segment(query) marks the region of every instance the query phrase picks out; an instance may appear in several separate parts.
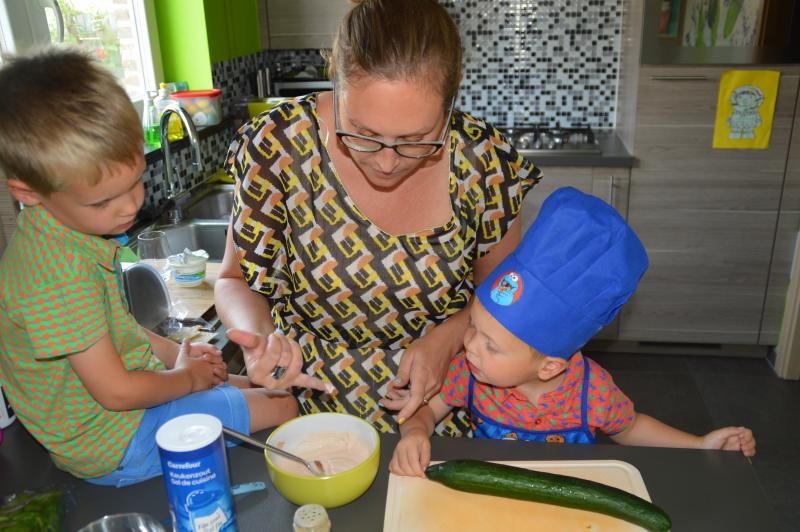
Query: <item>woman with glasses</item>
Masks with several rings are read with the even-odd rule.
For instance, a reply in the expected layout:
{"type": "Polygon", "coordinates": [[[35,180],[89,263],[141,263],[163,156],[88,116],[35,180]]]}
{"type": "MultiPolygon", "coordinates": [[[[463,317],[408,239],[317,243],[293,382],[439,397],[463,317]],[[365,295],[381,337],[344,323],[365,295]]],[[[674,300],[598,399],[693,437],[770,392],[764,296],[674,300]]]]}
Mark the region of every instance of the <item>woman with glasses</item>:
{"type": "MultiPolygon", "coordinates": [[[[249,377],[255,383],[271,389],[297,386],[301,412],[345,411],[369,420],[381,431],[390,431],[438,392],[451,358],[461,351],[473,289],[521,239],[517,218],[525,194],[541,178],[538,168],[521,157],[493,127],[455,108],[461,73],[461,40],[453,20],[435,0],[367,0],[357,3],[342,22],[328,63],[335,90],[297,98],[253,119],[240,130],[228,153],[227,171],[237,182],[232,219],[220,280],[216,284],[216,307],[233,340],[242,345],[249,377]]],[[[439,432],[459,434],[468,426],[465,418],[445,419],[439,432]]]]}

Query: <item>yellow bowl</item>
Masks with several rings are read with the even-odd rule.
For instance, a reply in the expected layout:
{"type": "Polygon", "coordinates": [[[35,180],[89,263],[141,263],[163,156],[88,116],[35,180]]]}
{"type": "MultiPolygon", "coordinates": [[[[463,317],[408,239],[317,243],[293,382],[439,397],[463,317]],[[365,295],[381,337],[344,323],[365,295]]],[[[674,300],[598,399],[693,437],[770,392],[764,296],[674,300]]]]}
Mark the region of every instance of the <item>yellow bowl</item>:
{"type": "Polygon", "coordinates": [[[355,500],[365,492],[372,483],[377,473],[380,456],[380,445],[377,431],[367,422],[359,418],[348,414],[334,413],[318,413],[295,418],[283,424],[273,431],[267,440],[269,444],[291,450],[308,434],[322,432],[349,432],[366,443],[371,451],[367,459],[352,469],[336,474],[324,477],[303,476],[287,471],[276,464],[270,451],[265,451],[268,473],[273,484],[283,496],[292,502],[299,505],[314,503],[330,508],[341,506],[355,500]]]}

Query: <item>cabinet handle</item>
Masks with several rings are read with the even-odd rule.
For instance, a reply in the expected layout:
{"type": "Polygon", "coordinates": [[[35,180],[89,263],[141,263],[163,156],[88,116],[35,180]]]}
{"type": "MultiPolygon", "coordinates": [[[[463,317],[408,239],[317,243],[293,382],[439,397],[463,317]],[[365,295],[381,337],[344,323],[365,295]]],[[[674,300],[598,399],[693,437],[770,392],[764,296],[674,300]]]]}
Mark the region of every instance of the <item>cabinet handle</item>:
{"type": "Polygon", "coordinates": [[[651,76],[650,79],[656,81],[707,81],[709,78],[706,76],[691,76],[687,75],[683,76],[675,75],[677,76],[651,76]]]}
{"type": "Polygon", "coordinates": [[[609,199],[608,203],[613,207],[614,207],[614,176],[612,175],[610,176],[609,177],[609,199]]]}

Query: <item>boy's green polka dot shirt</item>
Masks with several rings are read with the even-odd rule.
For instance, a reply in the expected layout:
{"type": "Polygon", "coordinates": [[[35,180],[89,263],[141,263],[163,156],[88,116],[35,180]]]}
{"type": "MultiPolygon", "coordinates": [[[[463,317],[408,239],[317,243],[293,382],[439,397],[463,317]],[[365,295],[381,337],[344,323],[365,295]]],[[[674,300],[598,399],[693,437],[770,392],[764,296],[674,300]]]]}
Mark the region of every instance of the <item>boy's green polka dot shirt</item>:
{"type": "Polygon", "coordinates": [[[116,469],[141,420],[143,410],[107,411],[88,392],[71,366],[68,356],[89,348],[104,336],[109,335],[125,368],[129,370],[159,370],[165,367],[153,354],[147,337],[129,312],[122,289],[117,256],[119,247],[116,242],[71,230],[56,219],[43,206],[26,207],[18,217],[17,228],[0,262],[0,381],[18,417],[35,438],[47,448],[57,466],[79,477],[94,477],[106,474],[116,469]]]}

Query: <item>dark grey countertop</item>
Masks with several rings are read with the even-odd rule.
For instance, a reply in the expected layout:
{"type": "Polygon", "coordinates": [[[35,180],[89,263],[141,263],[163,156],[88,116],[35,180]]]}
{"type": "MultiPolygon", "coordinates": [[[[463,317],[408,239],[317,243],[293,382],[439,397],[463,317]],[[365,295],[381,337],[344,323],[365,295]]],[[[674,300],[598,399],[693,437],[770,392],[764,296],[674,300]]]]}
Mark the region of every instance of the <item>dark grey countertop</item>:
{"type": "MultiPolygon", "coordinates": [[[[777,523],[751,464],[741,454],[732,452],[649,448],[612,445],[561,445],[435,437],[432,443],[433,460],[468,458],[488,460],[622,460],[635,466],[641,473],[652,500],[671,515],[674,531],[759,531],[778,530],[777,523]]],[[[71,487],[70,507],[66,516],[65,530],[74,530],[104,515],[135,511],[147,513],[161,520],[168,517],[168,505],[161,477],[121,489],[95,486],[76,479],[56,469],[43,448],[36,443],[18,421],[4,431],[4,439],[0,447],[0,496],[23,490],[58,485],[71,487]]],[[[232,484],[264,481],[268,489],[239,496],[235,500],[239,531],[291,531],[292,516],[297,507],[283,498],[270,485],[262,453],[255,449],[241,446],[228,450],[232,484]]],[[[381,531],[389,476],[387,466],[398,437],[392,435],[382,435],[381,440],[381,464],[377,478],[364,496],[345,506],[329,510],[333,531],[381,531]]],[[[267,430],[258,435],[265,437],[267,430]]]]}
{"type": "Polygon", "coordinates": [[[600,153],[571,153],[567,151],[556,150],[529,152],[525,150],[520,150],[521,154],[532,161],[538,166],[543,168],[560,166],[623,167],[632,167],[635,160],[613,130],[595,131],[600,153]]]}

